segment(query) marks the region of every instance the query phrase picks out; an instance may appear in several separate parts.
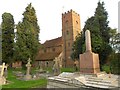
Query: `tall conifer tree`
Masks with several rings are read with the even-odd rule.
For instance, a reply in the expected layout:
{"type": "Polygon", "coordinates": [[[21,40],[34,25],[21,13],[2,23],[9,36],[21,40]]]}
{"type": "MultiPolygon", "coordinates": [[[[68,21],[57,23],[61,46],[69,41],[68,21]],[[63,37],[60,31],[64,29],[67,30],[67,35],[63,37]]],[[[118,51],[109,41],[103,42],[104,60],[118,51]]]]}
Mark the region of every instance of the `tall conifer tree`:
{"type": "Polygon", "coordinates": [[[9,13],[3,13],[2,16],[2,22],[1,26],[2,30],[2,58],[3,62],[10,63],[11,63],[13,59],[14,45],[14,21],[13,16],[9,13]]]}
{"type": "Polygon", "coordinates": [[[91,41],[92,47],[92,51],[99,54],[100,58],[100,64],[101,66],[105,64],[107,59],[110,54],[112,50],[109,44],[110,35],[109,34],[110,27],[108,25],[109,22],[107,21],[108,15],[108,14],[104,7],[104,2],[100,3],[102,2],[98,2],[98,5],[95,12],[94,16],[91,17],[87,20],[83,29],[83,33],[81,34],[84,34],[78,37],[74,44],[73,47],[74,45],[73,49],[73,53],[74,55],[75,51],[78,51],[75,47],[81,47],[79,46],[83,47],[81,49],[83,51],[79,51],[79,54],[78,52],[77,55],[78,57],[80,53],[81,52],[85,51],[85,48],[82,46],[84,46],[85,42],[82,41],[84,41],[83,36],[84,36],[85,32],[87,29],[90,30],[91,34],[91,41]],[[78,43],[80,44],[76,45],[77,42],[82,42],[84,43],[78,43]],[[78,39],[78,38],[80,38],[82,39],[78,39]]]}
{"type": "Polygon", "coordinates": [[[110,36],[109,31],[110,33],[110,27],[108,25],[109,23],[108,18],[108,14],[105,8],[104,7],[104,2],[100,3],[99,1],[98,4],[98,5],[95,12],[95,15],[94,15],[97,20],[99,23],[100,34],[103,40],[104,41],[108,43],[109,43],[110,36]]]}
{"type": "Polygon", "coordinates": [[[16,59],[21,60],[25,63],[26,63],[26,62],[29,57],[33,60],[34,60],[37,52],[38,52],[39,44],[39,30],[40,30],[38,25],[37,20],[35,9],[32,7],[31,2],[26,8],[24,13],[23,14],[23,18],[22,22],[19,22],[17,26],[16,41],[16,55],[17,53],[16,57],[17,55],[16,59]]]}

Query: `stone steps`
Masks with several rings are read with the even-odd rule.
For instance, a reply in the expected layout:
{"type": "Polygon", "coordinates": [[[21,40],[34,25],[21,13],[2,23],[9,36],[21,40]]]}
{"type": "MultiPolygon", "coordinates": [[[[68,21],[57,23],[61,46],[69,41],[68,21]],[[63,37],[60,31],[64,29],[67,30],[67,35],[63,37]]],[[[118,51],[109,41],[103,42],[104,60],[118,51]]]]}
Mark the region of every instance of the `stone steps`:
{"type": "Polygon", "coordinates": [[[92,80],[89,79],[85,81],[92,82],[97,82],[108,83],[110,84],[111,82],[110,81],[100,80],[92,80]]]}
{"type": "Polygon", "coordinates": [[[101,78],[89,77],[91,78],[86,78],[86,84],[84,85],[95,87],[100,87],[105,88],[112,87],[112,86],[111,82],[105,79],[101,78]]]}
{"type": "Polygon", "coordinates": [[[90,84],[94,84],[106,86],[106,85],[109,86],[111,85],[111,83],[99,82],[88,82],[88,81],[85,83],[90,84]]]}
{"type": "Polygon", "coordinates": [[[93,81],[95,80],[98,81],[96,80],[100,81],[104,79],[100,78],[102,79],[98,78],[88,78],[85,80],[93,80],[93,81]]]}
{"type": "Polygon", "coordinates": [[[87,83],[86,86],[99,88],[105,88],[103,89],[107,88],[108,90],[109,86],[105,85],[94,84],[88,83],[87,83]]]}

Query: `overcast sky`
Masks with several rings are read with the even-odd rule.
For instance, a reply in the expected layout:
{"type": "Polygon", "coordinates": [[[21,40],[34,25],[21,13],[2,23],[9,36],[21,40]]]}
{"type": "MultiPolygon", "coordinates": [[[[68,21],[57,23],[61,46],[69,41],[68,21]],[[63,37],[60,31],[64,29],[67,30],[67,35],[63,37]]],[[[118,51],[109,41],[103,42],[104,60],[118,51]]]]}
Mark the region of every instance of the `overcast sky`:
{"type": "MultiPolygon", "coordinates": [[[[0,0],[0,22],[1,24],[2,18],[1,17],[4,12],[8,12],[12,14],[14,16],[15,24],[22,20],[22,14],[25,10],[26,6],[31,2],[33,7],[35,8],[37,17],[38,19],[38,23],[40,27],[40,42],[42,43],[48,40],[59,37],[62,35],[61,29],[62,31],[62,13],[69,11],[71,9],[72,9],[79,14],[80,14],[81,22],[81,26],[83,29],[86,20],[90,17],[94,15],[95,10],[97,6],[97,3],[99,0],[0,0]]],[[[100,0],[105,2],[105,8],[108,13],[109,26],[113,28],[118,28],[118,1],[120,0],[100,0]]]]}

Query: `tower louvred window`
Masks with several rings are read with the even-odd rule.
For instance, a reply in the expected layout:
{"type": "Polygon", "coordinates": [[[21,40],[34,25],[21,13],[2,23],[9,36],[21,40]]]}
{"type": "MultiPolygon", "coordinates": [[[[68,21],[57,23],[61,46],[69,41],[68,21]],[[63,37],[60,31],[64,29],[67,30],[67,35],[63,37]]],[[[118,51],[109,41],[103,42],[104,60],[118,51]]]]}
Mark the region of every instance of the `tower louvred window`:
{"type": "Polygon", "coordinates": [[[69,35],[69,31],[67,30],[66,34],[67,32],[67,35],[69,35]]]}

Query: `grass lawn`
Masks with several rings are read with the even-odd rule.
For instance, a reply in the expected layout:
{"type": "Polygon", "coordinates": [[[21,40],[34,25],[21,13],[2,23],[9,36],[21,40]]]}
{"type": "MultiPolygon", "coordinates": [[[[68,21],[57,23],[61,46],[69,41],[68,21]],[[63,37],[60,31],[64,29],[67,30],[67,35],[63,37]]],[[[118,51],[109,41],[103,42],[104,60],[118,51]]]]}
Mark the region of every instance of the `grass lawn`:
{"type": "MultiPolygon", "coordinates": [[[[4,85],[3,84],[2,88],[45,88],[47,84],[47,79],[42,77],[40,79],[36,80],[23,81],[21,80],[16,79],[16,77],[13,72],[14,71],[21,71],[25,73],[26,69],[22,70],[24,69],[16,69],[18,70],[14,69],[9,69],[8,71],[7,80],[11,82],[10,84],[4,85]]],[[[61,73],[64,72],[75,72],[75,69],[73,68],[61,68],[61,73]]],[[[44,70],[51,72],[52,72],[52,68],[47,68],[44,70]]],[[[32,69],[32,73],[35,73],[35,69],[32,69]]]]}
{"type": "MultiPolygon", "coordinates": [[[[2,88],[34,88],[39,87],[43,88],[46,87],[47,83],[47,79],[43,78],[41,78],[38,80],[34,80],[24,81],[16,79],[16,76],[12,73],[12,69],[9,69],[8,72],[8,76],[7,80],[11,82],[10,84],[4,85],[3,84],[2,88]]],[[[23,69],[22,71],[24,71],[23,69]]]]}
{"type": "Polygon", "coordinates": [[[73,68],[61,68],[61,72],[75,72],[75,69],[73,68]]]}
{"type": "MultiPolygon", "coordinates": [[[[75,72],[75,68],[74,67],[72,68],[61,68],[61,73],[64,72],[75,72]]],[[[48,68],[50,67],[46,68],[45,69],[45,70],[50,72],[51,74],[52,72],[52,68],[48,68]]]]}

